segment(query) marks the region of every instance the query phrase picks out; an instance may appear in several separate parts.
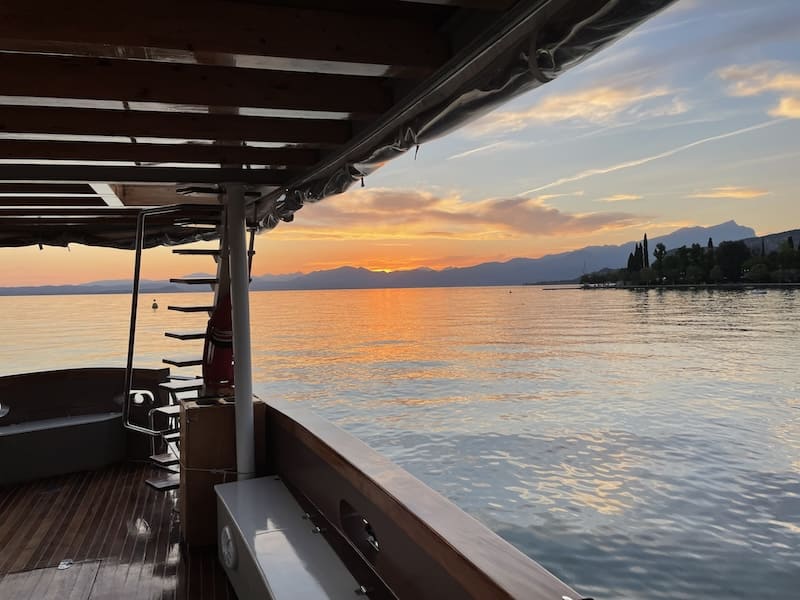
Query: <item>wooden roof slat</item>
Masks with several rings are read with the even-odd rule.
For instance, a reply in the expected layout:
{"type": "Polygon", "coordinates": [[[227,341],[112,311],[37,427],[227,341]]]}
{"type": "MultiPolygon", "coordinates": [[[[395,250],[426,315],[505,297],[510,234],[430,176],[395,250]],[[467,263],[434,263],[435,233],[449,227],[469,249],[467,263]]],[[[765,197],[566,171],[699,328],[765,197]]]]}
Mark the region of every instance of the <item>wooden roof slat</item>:
{"type": "MultiPolygon", "coordinates": [[[[37,218],[43,223],[49,223],[53,219],[66,219],[93,220],[97,219],[130,220],[135,221],[143,207],[132,207],[87,208],[73,211],[71,207],[56,207],[32,208],[16,207],[14,208],[0,208],[0,218],[7,218],[7,222],[21,222],[28,218],[37,218]]],[[[178,216],[184,220],[194,214],[204,219],[208,219],[215,216],[219,217],[221,210],[219,204],[213,207],[192,205],[181,207],[188,212],[178,216]]],[[[148,217],[148,222],[174,222],[177,217],[173,214],[156,214],[148,217]]]]}
{"type": "Polygon", "coordinates": [[[0,105],[0,131],[10,133],[89,135],[103,135],[133,137],[200,139],[214,140],[219,139],[303,144],[310,146],[327,146],[346,142],[351,137],[351,125],[349,121],[325,119],[305,119],[179,112],[131,111],[118,110],[37,106],[0,105]]]}
{"type": "Polygon", "coordinates": [[[368,12],[344,13],[332,10],[301,8],[215,0],[201,0],[190,2],[143,0],[125,9],[108,0],[83,0],[73,3],[56,0],[4,0],[0,6],[0,44],[16,50],[13,41],[93,45],[156,48],[195,53],[263,56],[401,66],[435,68],[449,58],[448,42],[425,19],[371,16],[368,12]]]}
{"type": "Polygon", "coordinates": [[[237,182],[247,184],[281,185],[297,176],[297,172],[290,170],[220,168],[199,168],[86,165],[0,164],[0,180],[11,182],[39,182],[43,181],[62,182],[82,181],[91,182],[148,183],[214,183],[237,182]]]}
{"type": "Polygon", "coordinates": [[[24,183],[8,184],[10,183],[0,183],[0,193],[4,193],[19,194],[23,193],[28,194],[76,194],[97,195],[94,190],[89,184],[80,184],[24,183]]]}
{"type": "Polygon", "coordinates": [[[231,106],[306,111],[340,112],[377,116],[392,105],[391,91],[382,79],[345,75],[333,75],[215,66],[100,58],[73,57],[13,53],[0,53],[1,88],[3,95],[18,96],[172,103],[208,106],[231,106]]]}
{"type": "Polygon", "coordinates": [[[98,207],[107,206],[106,202],[100,197],[92,197],[88,196],[76,197],[42,197],[20,196],[0,196],[0,208],[5,207],[40,206],[44,207],[49,206],[58,206],[60,205],[74,207],[98,207]]]}
{"type": "Polygon", "coordinates": [[[507,9],[517,1],[515,0],[396,0],[400,2],[456,7],[478,9],[490,11],[499,11],[507,9]]]}
{"type": "Polygon", "coordinates": [[[35,159],[58,160],[99,161],[128,161],[148,163],[214,163],[226,165],[262,165],[305,166],[317,163],[320,154],[314,150],[299,148],[267,148],[211,144],[163,144],[141,143],[89,142],[26,140],[0,140],[0,155],[5,159],[35,159]]]}

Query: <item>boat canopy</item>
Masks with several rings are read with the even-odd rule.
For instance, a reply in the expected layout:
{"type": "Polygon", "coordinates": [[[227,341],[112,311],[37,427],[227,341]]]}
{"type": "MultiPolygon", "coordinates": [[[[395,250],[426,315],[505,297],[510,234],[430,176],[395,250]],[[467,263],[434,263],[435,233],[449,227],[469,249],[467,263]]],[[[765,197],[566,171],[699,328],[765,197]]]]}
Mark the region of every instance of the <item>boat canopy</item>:
{"type": "Polygon", "coordinates": [[[4,0],[0,5],[0,233],[0,246],[85,244],[123,248],[135,247],[137,214],[145,207],[184,205],[179,223],[171,214],[150,217],[144,245],[180,244],[218,236],[219,192],[229,183],[244,184],[249,225],[262,231],[288,220],[304,205],[342,192],[393,158],[454,129],[516,95],[546,83],[620,37],[674,0],[338,0],[206,0],[184,1],[142,0],[124,5],[103,0],[4,0]]]}

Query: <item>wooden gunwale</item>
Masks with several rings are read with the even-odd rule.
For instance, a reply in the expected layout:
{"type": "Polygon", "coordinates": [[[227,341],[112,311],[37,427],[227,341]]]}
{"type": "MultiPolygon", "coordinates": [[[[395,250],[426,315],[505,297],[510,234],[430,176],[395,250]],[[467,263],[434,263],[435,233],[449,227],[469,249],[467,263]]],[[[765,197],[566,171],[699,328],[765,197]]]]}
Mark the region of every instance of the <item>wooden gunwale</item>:
{"type": "MultiPolygon", "coordinates": [[[[273,443],[278,474],[316,506],[333,525],[341,527],[338,518],[340,498],[357,507],[375,527],[383,548],[415,546],[420,555],[427,555],[425,578],[428,583],[439,578],[440,590],[452,590],[459,586],[477,598],[516,598],[527,600],[578,597],[576,592],[545,569],[408,473],[358,440],[313,413],[281,401],[269,401],[268,406],[268,435],[273,443]]],[[[382,557],[379,552],[374,568],[400,598],[412,591],[418,598],[427,598],[425,589],[410,580],[421,576],[406,571],[399,557],[382,557]]]]}

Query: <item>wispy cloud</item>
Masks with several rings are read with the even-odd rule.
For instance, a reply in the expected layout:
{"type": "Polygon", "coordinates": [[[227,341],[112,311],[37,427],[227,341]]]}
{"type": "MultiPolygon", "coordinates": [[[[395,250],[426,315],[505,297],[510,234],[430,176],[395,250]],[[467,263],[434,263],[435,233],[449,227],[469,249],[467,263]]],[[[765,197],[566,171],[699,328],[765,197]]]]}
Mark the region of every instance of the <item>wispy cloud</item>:
{"type": "Polygon", "coordinates": [[[291,228],[278,228],[272,235],[282,239],[356,239],[381,240],[417,239],[433,237],[464,240],[517,239],[527,236],[585,234],[631,227],[641,222],[644,217],[624,212],[565,212],[546,203],[557,195],[551,195],[485,199],[473,202],[467,201],[456,195],[441,195],[415,190],[376,189],[355,190],[329,199],[322,203],[308,206],[303,211],[303,219],[298,219],[291,228]]]}
{"type": "Polygon", "coordinates": [[[524,191],[520,195],[525,196],[566,184],[586,179],[592,177],[611,173],[640,166],[655,161],[670,157],[677,154],[698,146],[765,128],[780,122],[782,120],[773,120],[729,132],[705,138],[656,154],[604,167],[585,170],[574,175],[558,179],[549,183],[524,191]]]}
{"type": "Polygon", "coordinates": [[[726,186],[716,187],[710,190],[692,194],[686,197],[692,198],[711,199],[755,199],[769,194],[770,192],[765,190],[748,187],[726,186]]]}
{"type": "Polygon", "coordinates": [[[452,160],[466,157],[472,155],[489,151],[505,145],[505,142],[501,141],[489,144],[468,150],[451,156],[446,159],[448,160],[452,160]]]}
{"type": "Polygon", "coordinates": [[[603,85],[569,93],[547,96],[527,109],[516,111],[497,111],[475,122],[468,130],[474,134],[482,135],[521,130],[536,124],[549,124],[567,121],[592,124],[611,125],[618,119],[643,119],[681,114],[688,110],[687,103],[677,96],[677,92],[667,87],[658,87],[647,89],[634,86],[607,86],[603,85]]]}
{"type": "Polygon", "coordinates": [[[633,194],[616,194],[614,195],[598,199],[596,200],[599,202],[613,202],[632,201],[636,201],[642,199],[642,196],[633,194]]]}
{"type": "Polygon", "coordinates": [[[767,62],[747,66],[733,65],[722,69],[717,73],[723,81],[730,82],[727,90],[730,95],[744,97],[757,96],[767,93],[779,93],[779,103],[768,111],[771,116],[787,118],[800,118],[800,72],[794,72],[785,65],[777,62],[767,62]]]}

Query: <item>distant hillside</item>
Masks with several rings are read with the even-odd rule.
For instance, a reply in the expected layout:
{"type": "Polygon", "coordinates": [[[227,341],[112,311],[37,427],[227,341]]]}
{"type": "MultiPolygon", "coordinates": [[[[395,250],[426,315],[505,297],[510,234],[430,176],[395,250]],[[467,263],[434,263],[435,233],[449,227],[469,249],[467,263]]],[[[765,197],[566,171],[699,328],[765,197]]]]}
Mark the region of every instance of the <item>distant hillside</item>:
{"type": "Polygon", "coordinates": [[[763,248],[766,254],[780,250],[780,246],[790,237],[792,237],[796,248],[800,240],[800,229],[791,230],[759,237],[752,237],[741,240],[746,244],[753,254],[760,255],[762,251],[762,239],[763,241],[763,248]]]}
{"type": "MultiPolygon", "coordinates": [[[[465,267],[436,270],[424,268],[386,273],[348,266],[305,274],[271,275],[255,276],[251,286],[252,290],[295,290],[423,287],[514,285],[547,281],[561,281],[576,280],[583,274],[607,268],[618,268],[625,265],[635,241],[622,245],[592,246],[573,251],[550,255],[535,259],[517,258],[504,262],[491,262],[465,267]]],[[[745,238],[758,240],[753,229],[730,221],[711,227],[699,227],[683,228],[664,236],[651,238],[650,249],[660,242],[669,248],[698,243],[705,245],[710,236],[717,245],[723,241],[733,241],[745,238]]],[[[0,295],[130,293],[130,281],[109,281],[70,286],[57,286],[0,288],[0,295]]],[[[165,282],[142,281],[141,291],[144,295],[198,290],[165,282]]]]}
{"type": "MultiPolygon", "coordinates": [[[[67,295],[132,293],[132,284],[130,280],[109,280],[82,284],[68,285],[26,286],[0,288],[0,296],[17,295],[67,295]]],[[[180,287],[176,284],[172,284],[167,281],[140,280],[140,293],[145,294],[171,293],[185,291],[198,291],[196,290],[184,290],[185,286],[180,287]]]]}
{"type": "MultiPolygon", "coordinates": [[[[606,268],[617,268],[624,266],[635,242],[621,245],[593,246],[573,251],[545,256],[537,259],[517,258],[504,262],[491,262],[468,267],[446,269],[439,271],[426,268],[388,273],[374,272],[362,268],[344,267],[332,270],[314,272],[281,282],[265,281],[258,277],[254,278],[253,289],[264,290],[346,289],[359,288],[426,287],[513,285],[546,281],[558,281],[577,280],[582,274],[606,268]]],[[[722,241],[731,241],[754,236],[753,228],[741,226],[732,220],[712,227],[699,227],[683,228],[664,236],[656,237],[650,240],[650,249],[660,242],[668,248],[696,243],[705,245],[710,236],[716,245],[722,241]]]]}

